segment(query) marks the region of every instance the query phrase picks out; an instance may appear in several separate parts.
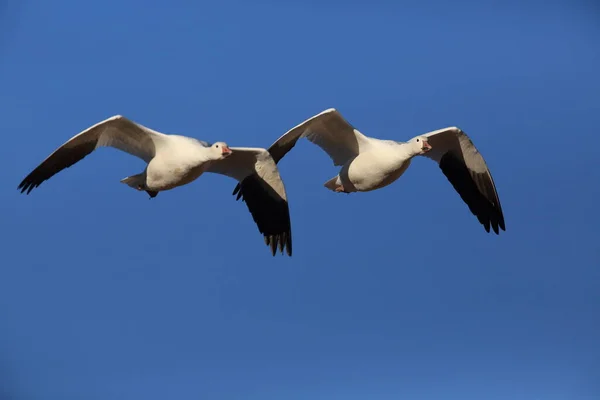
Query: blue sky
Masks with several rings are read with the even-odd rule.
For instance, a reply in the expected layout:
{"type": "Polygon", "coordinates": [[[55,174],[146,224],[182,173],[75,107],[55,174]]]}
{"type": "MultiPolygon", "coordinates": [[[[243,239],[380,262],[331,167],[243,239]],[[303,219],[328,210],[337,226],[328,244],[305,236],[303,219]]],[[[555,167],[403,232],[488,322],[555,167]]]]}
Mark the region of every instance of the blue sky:
{"type": "Polygon", "coordinates": [[[527,2],[363,1],[154,1],[30,1],[6,1],[0,15],[0,110],[4,134],[0,153],[3,220],[0,277],[0,396],[3,400],[212,399],[345,399],[577,400],[597,398],[600,392],[600,247],[598,243],[598,156],[600,116],[600,8],[591,1],[527,2]],[[231,196],[235,181],[213,174],[151,200],[118,181],[143,169],[143,162],[117,150],[102,149],[25,196],[15,190],[22,178],[60,144],[86,127],[117,113],[155,129],[238,146],[267,146],[288,129],[328,107],[335,107],[366,135],[399,140],[454,124],[469,133],[491,168],[504,209],[507,231],[498,236],[485,233],[433,162],[419,158],[399,181],[381,191],[347,196],[331,193],[321,185],[337,172],[327,155],[304,140],[279,164],[290,200],[294,245],[294,257],[271,257],[246,207],[231,196]]]}

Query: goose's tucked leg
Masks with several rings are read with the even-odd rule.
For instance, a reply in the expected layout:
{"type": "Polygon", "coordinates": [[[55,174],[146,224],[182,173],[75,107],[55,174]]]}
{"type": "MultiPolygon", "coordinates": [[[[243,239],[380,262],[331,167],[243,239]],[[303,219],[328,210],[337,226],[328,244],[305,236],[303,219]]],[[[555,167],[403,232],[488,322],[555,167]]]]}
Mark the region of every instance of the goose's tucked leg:
{"type": "Polygon", "coordinates": [[[329,189],[337,193],[345,193],[349,194],[350,192],[345,189],[343,184],[340,179],[339,175],[331,179],[326,182],[325,182],[324,186],[329,189]]]}
{"type": "Polygon", "coordinates": [[[127,177],[121,180],[121,182],[139,191],[145,191],[150,197],[150,199],[156,197],[160,191],[151,190],[147,187],[146,180],[146,174],[144,173],[139,174],[127,177]]]}

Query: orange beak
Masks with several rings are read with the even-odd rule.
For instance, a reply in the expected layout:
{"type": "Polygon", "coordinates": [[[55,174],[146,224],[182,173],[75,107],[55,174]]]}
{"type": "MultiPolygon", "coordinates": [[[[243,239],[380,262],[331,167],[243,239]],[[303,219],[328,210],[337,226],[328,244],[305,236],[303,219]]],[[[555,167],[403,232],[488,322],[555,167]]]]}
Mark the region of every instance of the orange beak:
{"type": "Polygon", "coordinates": [[[232,151],[229,147],[225,146],[222,146],[222,154],[226,156],[230,155],[232,152],[232,151]]]}
{"type": "Polygon", "coordinates": [[[427,151],[428,151],[432,149],[431,145],[429,145],[429,143],[425,141],[423,141],[422,150],[427,151]]]}

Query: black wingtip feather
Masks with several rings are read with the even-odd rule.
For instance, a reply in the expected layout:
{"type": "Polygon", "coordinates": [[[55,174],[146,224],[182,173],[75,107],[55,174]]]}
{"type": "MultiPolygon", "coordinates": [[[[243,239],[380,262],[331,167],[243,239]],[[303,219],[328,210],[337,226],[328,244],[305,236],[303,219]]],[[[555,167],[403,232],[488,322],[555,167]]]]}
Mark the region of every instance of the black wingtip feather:
{"type": "Polygon", "coordinates": [[[75,147],[62,147],[58,149],[22,180],[17,189],[21,189],[21,193],[29,194],[33,189],[39,187],[42,183],[61,171],[70,167],[91,153],[95,149],[96,141],[91,141],[79,145],[75,147]]]}
{"type": "MultiPolygon", "coordinates": [[[[503,214],[499,204],[494,204],[484,195],[480,191],[470,172],[462,162],[455,157],[452,153],[448,152],[441,159],[439,163],[439,167],[473,214],[483,226],[486,232],[490,233],[490,227],[498,236],[500,229],[505,230],[503,214]]],[[[486,191],[491,192],[495,190],[493,187],[489,188],[486,187],[486,191]]]]}
{"type": "Polygon", "coordinates": [[[236,200],[242,199],[246,204],[260,232],[264,237],[265,243],[270,249],[273,256],[275,256],[278,248],[282,255],[285,251],[288,256],[292,257],[292,241],[290,217],[288,204],[286,200],[280,198],[261,178],[255,174],[247,177],[240,183],[235,188],[232,195],[236,196],[236,200]]]}

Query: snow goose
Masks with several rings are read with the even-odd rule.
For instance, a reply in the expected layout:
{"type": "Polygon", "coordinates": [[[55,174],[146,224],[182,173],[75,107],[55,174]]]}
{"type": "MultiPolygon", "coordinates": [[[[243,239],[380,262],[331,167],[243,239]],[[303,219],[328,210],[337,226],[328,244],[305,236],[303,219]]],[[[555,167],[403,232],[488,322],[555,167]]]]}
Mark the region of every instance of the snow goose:
{"type": "Polygon", "coordinates": [[[407,169],[415,156],[425,156],[437,162],[441,170],[465,203],[489,233],[491,228],[498,235],[500,229],[505,230],[504,218],[500,202],[493,179],[484,159],[468,136],[458,127],[449,127],[414,137],[407,142],[398,142],[390,140],[382,140],[366,136],[349,124],[336,109],[330,108],[316,115],[296,126],[281,136],[269,150],[276,162],[294,147],[297,140],[302,137],[317,145],[331,157],[335,166],[341,166],[339,174],[326,182],[324,186],[332,191],[345,193],[373,191],[389,185],[398,179],[407,169]]]}
{"type": "Polygon", "coordinates": [[[146,192],[153,199],[159,192],[168,190],[190,183],[198,178],[205,172],[215,173],[225,175],[244,183],[238,194],[238,200],[242,195],[253,218],[271,251],[274,256],[278,247],[282,254],[285,248],[288,255],[292,256],[292,242],[289,209],[284,186],[275,162],[266,149],[258,148],[229,147],[225,142],[209,143],[188,137],[157,132],[122,116],[116,115],[94,125],[73,137],[57,149],[19,183],[18,189],[28,194],[35,188],[62,170],[70,167],[100,147],[110,146],[140,158],[148,164],[142,173],[124,178],[120,181],[137,190],[146,192]]]}

